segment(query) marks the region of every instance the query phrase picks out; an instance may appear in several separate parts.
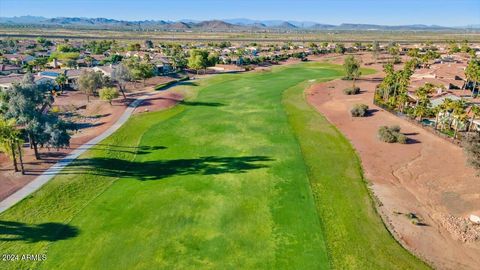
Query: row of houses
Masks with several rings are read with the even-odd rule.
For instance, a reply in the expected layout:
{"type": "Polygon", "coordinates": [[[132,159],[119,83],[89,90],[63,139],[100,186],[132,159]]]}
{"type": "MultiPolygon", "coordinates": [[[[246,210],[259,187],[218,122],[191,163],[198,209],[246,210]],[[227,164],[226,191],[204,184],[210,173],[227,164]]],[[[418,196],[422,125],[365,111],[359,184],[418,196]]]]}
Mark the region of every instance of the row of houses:
{"type": "MultiPolygon", "coordinates": [[[[76,90],[77,86],[77,81],[79,77],[84,71],[88,70],[92,70],[97,72],[101,72],[105,76],[111,77],[112,71],[113,73],[114,66],[111,65],[107,66],[101,66],[89,68],[69,69],[53,69],[39,72],[34,74],[34,81],[38,84],[49,83],[56,86],[56,78],[62,74],[66,75],[67,79],[66,86],[76,90]]],[[[15,83],[19,82],[23,78],[24,74],[10,74],[5,76],[0,76],[0,89],[4,90],[9,88],[15,83]]]]}

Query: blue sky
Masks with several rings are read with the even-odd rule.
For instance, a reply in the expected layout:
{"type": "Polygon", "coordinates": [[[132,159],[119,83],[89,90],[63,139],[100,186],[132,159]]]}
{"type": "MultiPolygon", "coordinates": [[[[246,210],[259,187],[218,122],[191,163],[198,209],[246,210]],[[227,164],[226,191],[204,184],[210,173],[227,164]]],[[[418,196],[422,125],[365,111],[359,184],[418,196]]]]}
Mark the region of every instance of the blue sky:
{"type": "Polygon", "coordinates": [[[172,0],[168,1],[140,0],[129,0],[125,1],[115,0],[0,0],[0,16],[5,17],[27,15],[32,15],[50,17],[62,16],[67,17],[101,17],[130,20],[159,19],[168,20],[191,19],[200,20],[215,19],[246,18],[264,20],[276,19],[285,20],[312,21],[331,24],[350,23],[368,23],[392,25],[409,24],[432,24],[448,26],[456,26],[474,24],[480,24],[480,0],[315,0],[222,0],[172,0]]]}

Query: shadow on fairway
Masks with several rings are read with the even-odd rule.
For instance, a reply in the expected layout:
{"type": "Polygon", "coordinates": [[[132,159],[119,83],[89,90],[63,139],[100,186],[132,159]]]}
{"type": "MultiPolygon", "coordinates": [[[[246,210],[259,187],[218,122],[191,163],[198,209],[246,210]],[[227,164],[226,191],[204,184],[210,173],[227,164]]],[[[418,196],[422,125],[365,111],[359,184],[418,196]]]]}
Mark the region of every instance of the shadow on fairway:
{"type": "Polygon", "coordinates": [[[52,242],[54,241],[63,240],[77,236],[79,234],[79,230],[75,227],[71,226],[67,224],[55,223],[46,223],[34,225],[29,225],[24,223],[9,221],[0,221],[0,241],[23,241],[33,243],[33,242],[48,241],[52,242]]]}
{"type": "Polygon", "coordinates": [[[159,100],[168,100],[187,106],[199,106],[212,107],[216,107],[225,106],[226,104],[218,102],[210,102],[192,101],[188,101],[182,100],[179,98],[159,97],[155,97],[157,98],[151,98],[144,101],[142,103],[138,108],[148,106],[153,104],[152,101],[159,100]]]}
{"type": "Polygon", "coordinates": [[[196,101],[198,102],[192,101],[180,101],[179,103],[183,105],[190,106],[201,106],[212,107],[216,107],[225,106],[225,104],[217,102],[202,102],[196,101]]]}
{"type": "Polygon", "coordinates": [[[226,157],[207,156],[209,157],[204,157],[189,159],[162,160],[135,162],[118,159],[104,158],[81,159],[77,160],[63,170],[60,174],[84,174],[113,177],[134,178],[142,181],[149,180],[159,180],[169,177],[183,175],[212,175],[228,173],[244,173],[251,170],[269,167],[264,163],[273,161],[274,159],[264,156],[226,157]]]}
{"type": "MultiPolygon", "coordinates": [[[[92,150],[105,151],[124,153],[131,154],[141,155],[150,153],[154,151],[166,149],[168,147],[162,146],[137,146],[139,147],[126,146],[107,144],[97,144],[92,146],[94,147],[88,148],[92,150]]],[[[75,149],[86,149],[81,146],[77,148],[75,149]]]]}

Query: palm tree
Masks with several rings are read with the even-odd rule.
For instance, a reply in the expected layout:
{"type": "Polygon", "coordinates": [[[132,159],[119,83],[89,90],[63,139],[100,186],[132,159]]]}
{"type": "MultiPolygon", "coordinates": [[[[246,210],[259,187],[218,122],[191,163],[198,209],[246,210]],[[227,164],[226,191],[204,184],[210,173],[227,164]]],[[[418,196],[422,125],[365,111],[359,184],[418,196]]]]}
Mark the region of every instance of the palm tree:
{"type": "Polygon", "coordinates": [[[432,110],[435,115],[436,120],[435,121],[434,129],[437,130],[439,118],[440,111],[441,113],[443,110],[443,106],[441,105],[438,106],[434,107],[432,110]]]}
{"type": "Polygon", "coordinates": [[[64,87],[68,79],[68,78],[65,74],[61,74],[55,78],[55,82],[59,85],[61,91],[63,94],[64,87]]]}
{"type": "Polygon", "coordinates": [[[455,118],[455,131],[454,133],[453,140],[455,140],[457,136],[460,123],[464,123],[468,118],[465,108],[466,106],[465,102],[462,98],[462,100],[459,100],[452,103],[453,115],[454,120],[455,118]]]}
{"type": "Polygon", "coordinates": [[[419,117],[421,122],[423,116],[428,113],[431,104],[429,99],[429,95],[432,93],[435,86],[433,84],[427,83],[424,86],[417,88],[415,92],[417,97],[417,102],[415,108],[415,116],[419,117]]]}
{"type": "MultiPolygon", "coordinates": [[[[446,112],[450,110],[452,102],[453,102],[451,99],[447,98],[445,99],[444,99],[442,104],[441,104],[435,108],[435,111],[437,111],[436,115],[436,119],[435,128],[436,130],[438,128],[438,124],[440,120],[440,114],[446,112]]],[[[444,130],[445,126],[442,124],[441,130],[444,130]]]]}
{"type": "Polygon", "coordinates": [[[19,172],[17,161],[17,153],[19,156],[22,174],[24,174],[24,170],[22,154],[21,147],[20,131],[16,128],[15,119],[6,120],[0,117],[0,149],[11,158],[13,163],[15,172],[19,172]]]}
{"type": "Polygon", "coordinates": [[[480,116],[480,107],[476,105],[472,105],[470,108],[470,111],[472,114],[470,121],[470,123],[468,127],[468,131],[470,131],[473,125],[474,121],[476,117],[480,116]]]}
{"type": "Polygon", "coordinates": [[[92,67],[93,65],[94,60],[93,57],[92,57],[88,55],[86,57],[85,55],[84,61],[87,65],[88,67],[92,67]]]}
{"type": "Polygon", "coordinates": [[[472,93],[472,97],[473,95],[473,93],[476,88],[477,84],[480,80],[480,60],[475,59],[471,59],[466,69],[465,70],[465,75],[468,82],[473,82],[472,93]]]}

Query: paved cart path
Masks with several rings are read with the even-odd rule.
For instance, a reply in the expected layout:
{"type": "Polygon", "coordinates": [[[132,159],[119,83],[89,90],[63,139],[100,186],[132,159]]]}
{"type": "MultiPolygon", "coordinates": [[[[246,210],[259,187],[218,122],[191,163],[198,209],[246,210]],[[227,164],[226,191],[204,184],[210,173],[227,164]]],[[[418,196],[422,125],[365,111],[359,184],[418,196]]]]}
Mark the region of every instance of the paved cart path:
{"type": "Polygon", "coordinates": [[[121,127],[130,117],[136,108],[146,99],[153,94],[149,93],[138,98],[130,104],[120,118],[108,129],[96,137],[74,150],[36,178],[19,190],[9,196],[0,202],[0,213],[5,211],[34,192],[36,191],[48,182],[68,165],[82,154],[103,140],[111,135],[121,127]]]}

